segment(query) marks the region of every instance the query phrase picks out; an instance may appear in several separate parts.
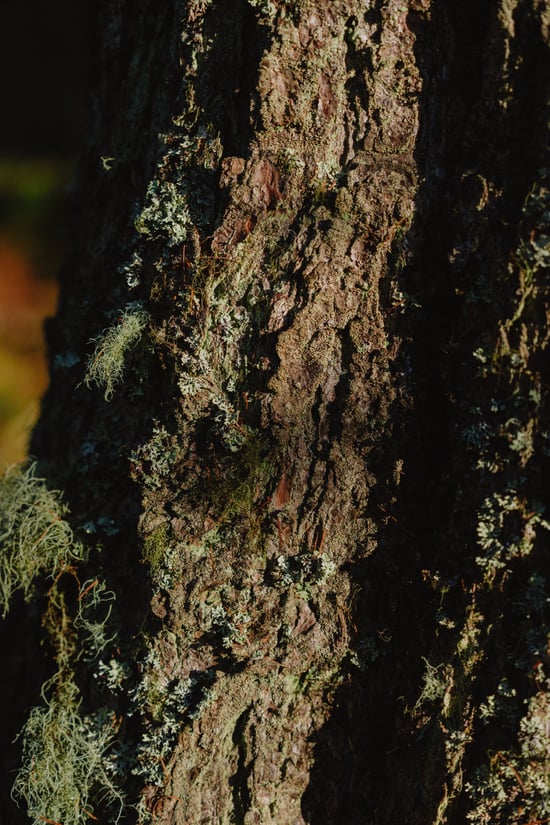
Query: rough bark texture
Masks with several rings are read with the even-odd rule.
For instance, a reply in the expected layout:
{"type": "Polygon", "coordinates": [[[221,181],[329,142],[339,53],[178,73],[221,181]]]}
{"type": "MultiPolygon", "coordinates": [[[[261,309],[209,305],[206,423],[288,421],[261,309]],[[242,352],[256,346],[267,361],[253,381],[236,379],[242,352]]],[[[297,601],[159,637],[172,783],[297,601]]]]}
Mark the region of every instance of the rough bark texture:
{"type": "MultiPolygon", "coordinates": [[[[64,272],[60,311],[48,330],[53,378],[31,446],[51,484],[64,490],[73,526],[90,544],[89,560],[61,580],[67,622],[89,593],[72,582],[102,581],[116,596],[107,625],[116,639],[98,654],[79,655],[78,637],[69,656],[84,715],[104,706],[116,714],[112,772],[128,796],[127,821],[170,823],[374,824],[533,823],[549,817],[545,625],[548,524],[548,250],[550,195],[547,150],[549,13],[543,0],[486,2],[422,0],[238,0],[138,1],[104,6],[94,125],[76,189],[75,252],[64,272]],[[124,372],[120,382],[113,343],[123,352],[124,372]]],[[[45,675],[37,665],[33,698],[20,692],[32,652],[18,644],[20,616],[30,649],[35,619],[16,605],[1,631],[21,653],[9,657],[13,682],[2,690],[20,727],[45,675]]],[[[22,821],[6,798],[3,822],[22,821]]],[[[98,799],[93,814],[109,822],[98,799]]]]}

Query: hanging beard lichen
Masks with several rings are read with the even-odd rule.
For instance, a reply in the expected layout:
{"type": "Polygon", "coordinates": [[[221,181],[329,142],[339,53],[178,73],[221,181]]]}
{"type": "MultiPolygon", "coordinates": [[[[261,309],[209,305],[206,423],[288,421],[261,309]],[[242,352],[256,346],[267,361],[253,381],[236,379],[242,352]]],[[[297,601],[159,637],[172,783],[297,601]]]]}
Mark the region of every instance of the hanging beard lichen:
{"type": "Polygon", "coordinates": [[[21,589],[27,600],[32,595],[34,582],[39,575],[46,574],[54,578],[68,565],[85,557],[84,547],[74,538],[72,530],[65,518],[67,510],[58,491],[48,489],[45,479],[37,477],[35,464],[31,463],[27,466],[9,468],[0,481],[0,497],[2,501],[2,510],[0,514],[0,606],[5,617],[13,594],[21,589]]]}

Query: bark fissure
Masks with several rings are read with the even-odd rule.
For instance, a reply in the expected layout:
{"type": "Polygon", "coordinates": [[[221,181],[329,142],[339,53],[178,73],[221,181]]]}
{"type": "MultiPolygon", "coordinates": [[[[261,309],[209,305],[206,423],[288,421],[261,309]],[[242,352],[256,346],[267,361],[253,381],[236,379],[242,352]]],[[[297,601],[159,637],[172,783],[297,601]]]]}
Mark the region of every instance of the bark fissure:
{"type": "Polygon", "coordinates": [[[245,816],[251,809],[251,799],[248,787],[248,781],[251,771],[251,765],[248,757],[247,738],[247,725],[252,711],[251,707],[244,711],[238,719],[235,726],[233,737],[233,741],[237,748],[238,756],[238,762],[236,772],[229,780],[233,790],[233,796],[234,816],[236,825],[245,825],[245,816]]]}

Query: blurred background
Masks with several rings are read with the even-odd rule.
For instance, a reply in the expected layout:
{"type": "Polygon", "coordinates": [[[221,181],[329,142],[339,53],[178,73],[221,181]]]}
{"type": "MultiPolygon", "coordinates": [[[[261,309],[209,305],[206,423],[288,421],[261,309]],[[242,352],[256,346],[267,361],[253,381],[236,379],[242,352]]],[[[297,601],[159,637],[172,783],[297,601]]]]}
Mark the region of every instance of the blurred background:
{"type": "Polygon", "coordinates": [[[43,334],[43,319],[54,314],[57,296],[56,276],[68,246],[66,227],[66,191],[74,170],[86,126],[88,81],[92,36],[91,0],[25,0],[0,0],[0,468],[25,458],[30,433],[39,412],[40,400],[48,381],[43,334]]]}

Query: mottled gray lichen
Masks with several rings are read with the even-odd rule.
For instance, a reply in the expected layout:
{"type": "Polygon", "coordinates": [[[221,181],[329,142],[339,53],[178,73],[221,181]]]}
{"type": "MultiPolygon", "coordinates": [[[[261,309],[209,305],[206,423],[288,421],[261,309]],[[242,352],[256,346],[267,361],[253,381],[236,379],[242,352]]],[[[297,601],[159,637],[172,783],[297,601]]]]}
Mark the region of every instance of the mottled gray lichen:
{"type": "Polygon", "coordinates": [[[193,225],[189,212],[186,199],[180,188],[171,182],[161,182],[154,180],[149,184],[143,209],[135,221],[135,227],[140,234],[161,240],[170,246],[184,243],[190,230],[193,225]]]}

